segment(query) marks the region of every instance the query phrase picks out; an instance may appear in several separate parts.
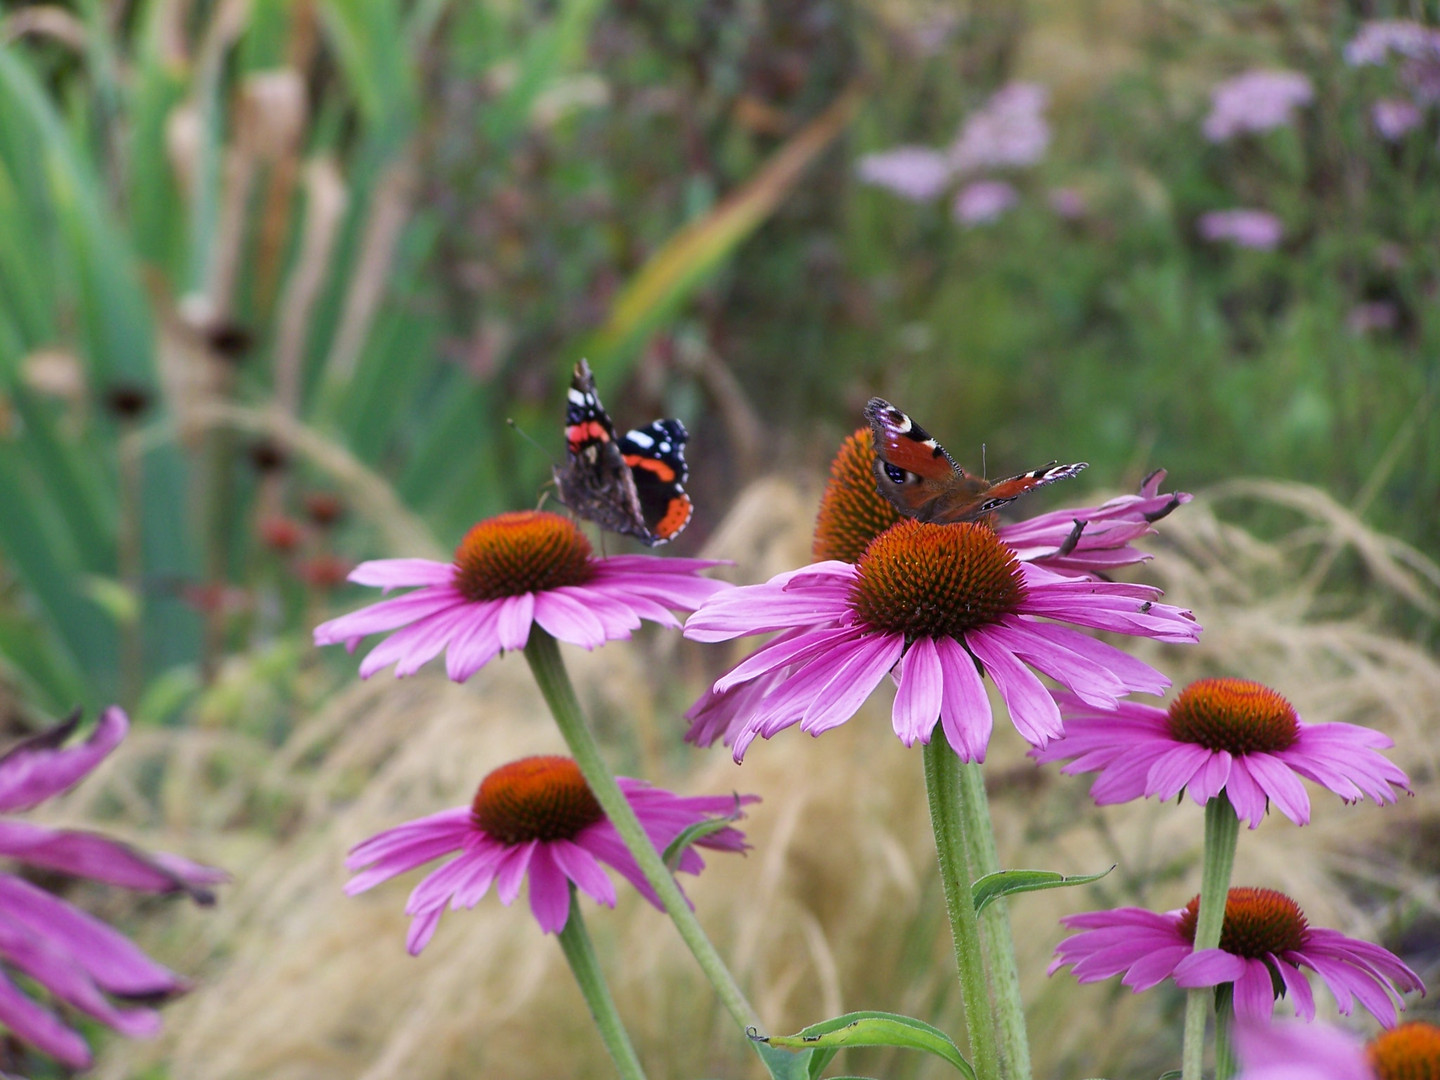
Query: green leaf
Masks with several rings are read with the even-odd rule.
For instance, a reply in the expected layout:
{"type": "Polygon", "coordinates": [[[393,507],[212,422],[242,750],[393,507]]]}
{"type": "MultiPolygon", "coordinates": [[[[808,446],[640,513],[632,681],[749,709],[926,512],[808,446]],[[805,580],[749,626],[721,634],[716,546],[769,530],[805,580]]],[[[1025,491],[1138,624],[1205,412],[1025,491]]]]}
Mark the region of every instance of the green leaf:
{"type": "Polygon", "coordinates": [[[607,321],[587,344],[572,354],[588,356],[599,383],[607,383],[609,372],[640,347],[744,240],[767,219],[799,181],[807,168],[844,128],[860,105],[861,91],[852,87],[776,152],[754,177],[729,195],[704,216],[681,229],[656,251],[617,297],[607,321]]]}
{"type": "Polygon", "coordinates": [[[677,869],[680,858],[687,848],[705,837],[721,831],[743,816],[738,794],[735,798],[735,809],[728,815],[703,820],[692,825],[680,833],[666,848],[663,853],[663,859],[667,867],[673,872],[677,869]]]}
{"type": "Polygon", "coordinates": [[[1085,884],[1101,879],[1113,870],[1114,866],[1099,874],[1066,876],[1054,871],[1028,870],[1005,870],[984,876],[972,884],[972,893],[977,914],[993,901],[1012,894],[1066,887],[1085,884]]]}
{"type": "Polygon", "coordinates": [[[761,1036],[752,1031],[747,1033],[751,1038],[768,1046],[791,1050],[812,1050],[836,1052],[839,1048],[853,1046],[889,1046],[918,1050],[943,1058],[971,1080],[975,1080],[975,1072],[950,1038],[937,1028],[912,1017],[877,1011],[862,1011],[848,1014],[810,1026],[791,1036],[761,1036]]]}

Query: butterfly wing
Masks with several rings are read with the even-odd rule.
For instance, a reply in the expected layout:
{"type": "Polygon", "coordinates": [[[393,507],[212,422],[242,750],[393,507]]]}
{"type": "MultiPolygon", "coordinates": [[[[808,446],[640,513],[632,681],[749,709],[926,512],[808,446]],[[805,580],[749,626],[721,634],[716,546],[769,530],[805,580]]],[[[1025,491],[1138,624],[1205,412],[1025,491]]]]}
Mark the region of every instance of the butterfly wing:
{"type": "Polygon", "coordinates": [[[693,510],[692,503],[683,486],[689,475],[683,452],[689,434],[682,423],[675,419],[659,419],[642,428],[629,431],[618,442],[624,462],[630,469],[644,523],[651,536],[643,539],[652,546],[669,541],[688,525],[693,510]]]}
{"type": "Polygon", "coordinates": [[[863,412],[871,429],[876,455],[874,468],[878,491],[903,515],[924,521],[961,520],[945,516],[948,508],[971,497],[985,482],[964,471],[940,444],[906,414],[883,399],[871,398],[863,412]]]}
{"type": "Polygon", "coordinates": [[[1085,461],[1061,466],[1053,460],[1044,467],[996,482],[984,491],[982,500],[973,512],[974,516],[988,513],[1039,487],[1074,476],[1089,466],[1085,461]]]}
{"type": "Polygon", "coordinates": [[[871,428],[876,453],[875,470],[877,489],[901,514],[921,521],[943,524],[979,519],[1035,488],[1075,475],[1088,466],[1084,462],[1059,467],[1056,463],[993,483],[966,472],[933,437],[902,411],[881,398],[871,398],[863,413],[871,428]]]}
{"type": "Polygon", "coordinates": [[[653,535],[645,524],[633,473],[617,441],[612,421],[598,398],[592,372],[583,359],[575,367],[567,399],[566,427],[567,461],[553,470],[560,501],[576,514],[609,530],[653,543],[653,535]]]}

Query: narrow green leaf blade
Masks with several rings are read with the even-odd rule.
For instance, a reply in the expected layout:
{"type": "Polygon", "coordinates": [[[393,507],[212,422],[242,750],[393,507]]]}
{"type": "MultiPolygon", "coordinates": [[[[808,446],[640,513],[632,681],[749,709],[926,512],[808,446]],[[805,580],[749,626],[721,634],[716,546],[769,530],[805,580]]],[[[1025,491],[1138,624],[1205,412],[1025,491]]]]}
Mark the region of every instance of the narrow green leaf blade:
{"type": "Polygon", "coordinates": [[[1013,894],[1074,886],[1094,882],[1109,874],[1113,867],[1099,874],[1066,876],[1054,871],[1028,870],[1006,870],[984,876],[972,884],[972,893],[977,914],[996,899],[1013,894]]]}
{"type": "Polygon", "coordinates": [[[680,858],[688,847],[707,836],[712,835],[728,827],[742,816],[740,800],[737,794],[735,801],[735,809],[729,814],[696,822],[684,830],[666,847],[662,857],[668,868],[673,872],[677,869],[680,858]]]}
{"type": "Polygon", "coordinates": [[[750,1037],[771,1047],[794,1050],[833,1050],[849,1046],[889,1046],[922,1051],[942,1058],[971,1080],[975,1078],[975,1072],[951,1039],[937,1028],[917,1019],[903,1015],[877,1011],[862,1011],[846,1014],[805,1028],[795,1035],[763,1037],[751,1032],[750,1037]]]}

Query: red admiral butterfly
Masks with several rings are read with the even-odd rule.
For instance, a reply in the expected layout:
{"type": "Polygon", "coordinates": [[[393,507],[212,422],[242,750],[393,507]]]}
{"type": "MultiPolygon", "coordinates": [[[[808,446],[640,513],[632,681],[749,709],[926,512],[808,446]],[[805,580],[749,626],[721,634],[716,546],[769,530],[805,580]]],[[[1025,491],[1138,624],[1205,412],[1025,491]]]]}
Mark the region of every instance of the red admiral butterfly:
{"type": "Polygon", "coordinates": [[[613,423],[597,396],[593,374],[583,359],[575,367],[568,395],[566,419],[567,461],[553,469],[560,500],[576,514],[614,532],[632,536],[652,547],[667,542],[684,530],[692,514],[692,502],[682,488],[688,473],[682,450],[689,433],[677,419],[658,419],[617,439],[613,423]]]}
{"type": "Polygon", "coordinates": [[[976,520],[1038,487],[1078,474],[1088,463],[1059,466],[1054,460],[1042,468],[993,482],[966,472],[937,441],[903,412],[877,396],[868,402],[863,413],[872,430],[876,456],[874,467],[878,491],[903,515],[934,524],[976,520]]]}

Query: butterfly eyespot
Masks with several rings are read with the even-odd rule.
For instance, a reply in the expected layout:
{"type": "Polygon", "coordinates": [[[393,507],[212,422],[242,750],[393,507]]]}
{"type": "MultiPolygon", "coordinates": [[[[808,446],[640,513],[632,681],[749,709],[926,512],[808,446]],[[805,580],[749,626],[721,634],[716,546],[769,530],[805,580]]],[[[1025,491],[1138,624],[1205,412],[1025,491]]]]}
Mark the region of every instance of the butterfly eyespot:
{"type": "Polygon", "coordinates": [[[884,470],[887,477],[894,483],[900,484],[904,483],[908,475],[907,471],[889,463],[884,463],[884,470]]]}

